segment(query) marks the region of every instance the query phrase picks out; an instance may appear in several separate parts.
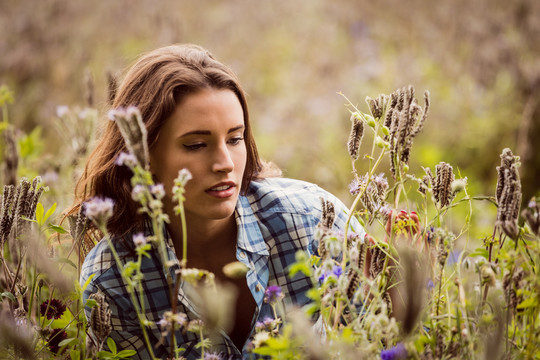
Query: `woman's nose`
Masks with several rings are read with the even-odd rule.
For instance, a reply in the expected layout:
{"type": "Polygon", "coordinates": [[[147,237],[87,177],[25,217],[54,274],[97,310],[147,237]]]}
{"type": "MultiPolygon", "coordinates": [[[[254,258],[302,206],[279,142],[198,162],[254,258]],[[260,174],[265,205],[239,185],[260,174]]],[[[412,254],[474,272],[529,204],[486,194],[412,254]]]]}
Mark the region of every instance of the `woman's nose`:
{"type": "Polygon", "coordinates": [[[215,172],[224,172],[228,173],[234,171],[234,163],[231,156],[230,152],[226,145],[221,145],[216,151],[215,158],[213,162],[212,169],[215,172]]]}

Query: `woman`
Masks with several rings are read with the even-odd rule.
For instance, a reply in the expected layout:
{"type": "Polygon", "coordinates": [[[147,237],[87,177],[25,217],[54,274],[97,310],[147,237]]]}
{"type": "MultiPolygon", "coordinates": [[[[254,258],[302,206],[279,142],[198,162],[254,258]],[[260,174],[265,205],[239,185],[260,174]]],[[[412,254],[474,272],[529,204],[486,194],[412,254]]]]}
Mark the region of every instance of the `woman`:
{"type": "MultiPolygon", "coordinates": [[[[192,45],[175,45],[155,50],[141,57],[127,73],[114,98],[113,108],[137,106],[147,129],[150,170],[155,181],[164,185],[166,193],[163,199],[164,209],[170,220],[166,227],[171,258],[182,258],[182,228],[179,216],[175,214],[171,190],[174,179],[181,169],[188,169],[193,177],[186,185],[184,202],[188,247],[188,266],[212,271],[218,280],[233,283],[238,291],[232,329],[213,340],[213,352],[221,354],[224,359],[248,357],[247,346],[255,323],[273,315],[270,305],[264,301],[265,289],[272,285],[281,286],[284,307],[307,304],[306,291],[312,287],[311,279],[300,274],[290,279],[286,268],[295,262],[295,253],[300,250],[313,254],[317,249],[314,233],[321,216],[321,198],[333,202],[336,208],[334,230],[344,230],[347,218],[345,206],[335,197],[313,184],[270,176],[269,166],[259,158],[251,130],[247,105],[244,93],[232,71],[218,61],[205,49],[192,45]],[[238,260],[247,266],[247,274],[240,280],[227,280],[222,271],[223,265],[238,260]]],[[[132,236],[140,231],[151,236],[151,230],[145,224],[145,217],[137,212],[138,204],[132,200],[129,168],[115,164],[118,156],[127,150],[116,124],[110,122],[89,158],[85,172],[77,186],[75,211],[92,197],[112,198],[115,204],[114,213],[107,223],[107,229],[113,236],[112,242],[122,261],[134,260],[132,236]]],[[[140,359],[150,356],[131,300],[117,268],[107,241],[101,241],[89,252],[82,267],[81,284],[88,282],[83,298],[100,291],[112,310],[112,336],[119,349],[136,349],[140,359]]],[[[150,256],[142,259],[145,317],[152,322],[147,335],[157,357],[166,357],[170,348],[170,336],[162,338],[162,329],[157,325],[165,312],[171,310],[170,291],[153,247],[150,256]]],[[[199,339],[193,332],[176,331],[176,344],[186,350],[180,354],[188,359],[200,357],[199,339]]],[[[195,301],[188,296],[183,282],[179,287],[177,310],[192,320],[198,317],[195,301]]],[[[352,219],[352,228],[358,233],[363,233],[361,226],[352,219]]]]}

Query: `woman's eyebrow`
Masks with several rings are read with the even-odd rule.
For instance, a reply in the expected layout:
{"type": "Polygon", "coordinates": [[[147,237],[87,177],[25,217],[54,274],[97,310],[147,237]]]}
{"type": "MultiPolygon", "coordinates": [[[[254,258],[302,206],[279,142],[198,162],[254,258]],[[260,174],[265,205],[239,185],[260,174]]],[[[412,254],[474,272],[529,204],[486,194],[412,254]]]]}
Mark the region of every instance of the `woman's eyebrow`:
{"type": "MultiPolygon", "coordinates": [[[[180,136],[180,137],[184,137],[192,135],[210,135],[212,134],[211,131],[207,130],[194,130],[185,133],[180,136]]],[[[244,125],[239,125],[228,130],[228,133],[231,133],[236,131],[241,130],[244,128],[244,125]]]]}

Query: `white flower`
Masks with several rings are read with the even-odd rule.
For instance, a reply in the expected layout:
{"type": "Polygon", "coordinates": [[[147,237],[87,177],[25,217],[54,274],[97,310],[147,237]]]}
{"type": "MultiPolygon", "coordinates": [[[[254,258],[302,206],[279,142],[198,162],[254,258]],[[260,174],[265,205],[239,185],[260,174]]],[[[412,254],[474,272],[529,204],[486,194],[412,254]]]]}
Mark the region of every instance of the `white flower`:
{"type": "Polygon", "coordinates": [[[113,215],[113,211],[114,203],[112,199],[108,198],[103,198],[95,197],[84,203],[85,214],[89,219],[94,221],[100,224],[106,224],[107,220],[113,215]]]}
{"type": "Polygon", "coordinates": [[[123,152],[121,152],[118,156],[115,162],[115,164],[119,166],[123,166],[124,165],[129,167],[133,167],[137,165],[137,161],[136,157],[132,154],[123,152]]]}
{"type": "Polygon", "coordinates": [[[69,112],[69,107],[64,105],[60,106],[57,106],[56,111],[58,117],[61,118],[68,114],[69,112]]]}
{"type": "Polygon", "coordinates": [[[126,117],[126,111],[123,107],[119,107],[119,108],[109,110],[108,113],[108,118],[112,121],[117,121],[115,120],[119,117],[126,117]]]}
{"type": "Polygon", "coordinates": [[[134,201],[139,201],[139,202],[144,198],[144,194],[145,190],[143,185],[137,184],[132,190],[131,196],[134,201]]]}
{"type": "Polygon", "coordinates": [[[189,170],[184,168],[180,170],[178,176],[175,180],[175,183],[176,185],[184,187],[188,181],[192,179],[192,175],[190,171],[189,170]]]}
{"type": "Polygon", "coordinates": [[[139,247],[147,244],[147,240],[143,233],[135,233],[137,234],[133,235],[133,241],[136,247],[139,247]]]}
{"type": "Polygon", "coordinates": [[[158,185],[153,185],[150,190],[153,195],[158,199],[162,199],[165,195],[165,190],[163,184],[156,184],[158,185]]]}

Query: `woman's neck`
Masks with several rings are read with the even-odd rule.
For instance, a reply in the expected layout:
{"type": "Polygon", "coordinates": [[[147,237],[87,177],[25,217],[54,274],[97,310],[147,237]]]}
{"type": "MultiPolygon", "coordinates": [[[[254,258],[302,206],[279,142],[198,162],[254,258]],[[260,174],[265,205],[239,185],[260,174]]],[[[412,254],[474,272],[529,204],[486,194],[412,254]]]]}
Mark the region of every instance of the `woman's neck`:
{"type": "MultiPolygon", "coordinates": [[[[190,263],[198,263],[197,258],[202,256],[207,257],[211,255],[210,253],[217,254],[224,251],[233,253],[236,245],[237,229],[237,225],[233,214],[228,219],[198,221],[194,221],[188,217],[186,219],[187,224],[188,256],[188,260],[191,259],[190,263]]],[[[167,227],[168,231],[172,239],[177,256],[180,260],[182,256],[183,234],[181,224],[181,220],[179,216],[173,216],[167,227]]]]}

